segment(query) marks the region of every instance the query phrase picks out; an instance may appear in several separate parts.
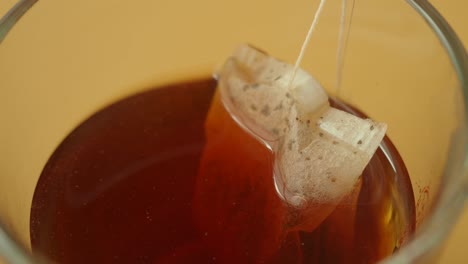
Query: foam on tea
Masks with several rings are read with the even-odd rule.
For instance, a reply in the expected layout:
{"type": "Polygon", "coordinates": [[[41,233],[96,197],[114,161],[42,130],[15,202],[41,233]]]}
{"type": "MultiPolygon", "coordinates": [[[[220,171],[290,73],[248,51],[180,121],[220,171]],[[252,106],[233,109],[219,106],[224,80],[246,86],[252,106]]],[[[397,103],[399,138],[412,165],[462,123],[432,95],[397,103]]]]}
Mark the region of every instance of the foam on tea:
{"type": "Polygon", "coordinates": [[[221,98],[226,108],[239,125],[270,148],[275,154],[275,179],[278,193],[285,202],[292,206],[305,209],[326,204],[330,212],[341,199],[352,191],[359,177],[377,149],[386,132],[386,125],[369,119],[365,120],[330,106],[327,94],[316,79],[301,69],[296,72],[292,85],[288,85],[294,71],[293,66],[280,61],[248,45],[241,45],[226,62],[220,73],[218,88],[221,94],[221,98]]]}

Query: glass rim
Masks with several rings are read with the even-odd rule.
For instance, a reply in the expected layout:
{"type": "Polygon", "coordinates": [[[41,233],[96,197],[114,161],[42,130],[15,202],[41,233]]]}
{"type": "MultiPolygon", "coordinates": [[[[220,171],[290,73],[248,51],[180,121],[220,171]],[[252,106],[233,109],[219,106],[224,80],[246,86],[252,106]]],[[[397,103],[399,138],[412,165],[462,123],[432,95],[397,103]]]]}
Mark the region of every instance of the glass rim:
{"type": "MultiPolygon", "coordinates": [[[[439,196],[427,220],[414,237],[397,252],[380,262],[385,264],[396,263],[412,263],[437,246],[448,236],[464,208],[464,204],[468,193],[468,146],[463,144],[462,149],[463,160],[462,171],[457,173],[463,173],[458,178],[448,177],[445,173],[442,179],[444,183],[438,191],[439,196]]],[[[455,70],[463,93],[464,113],[464,122],[468,125],[468,55],[461,41],[451,27],[438,11],[426,0],[405,0],[428,24],[436,35],[445,49],[455,70]]],[[[14,238],[5,228],[4,224],[0,222],[0,258],[10,263],[45,263],[44,258],[34,256],[19,243],[14,238]]],[[[16,23],[38,0],[19,0],[0,20],[0,44],[16,23]]]]}

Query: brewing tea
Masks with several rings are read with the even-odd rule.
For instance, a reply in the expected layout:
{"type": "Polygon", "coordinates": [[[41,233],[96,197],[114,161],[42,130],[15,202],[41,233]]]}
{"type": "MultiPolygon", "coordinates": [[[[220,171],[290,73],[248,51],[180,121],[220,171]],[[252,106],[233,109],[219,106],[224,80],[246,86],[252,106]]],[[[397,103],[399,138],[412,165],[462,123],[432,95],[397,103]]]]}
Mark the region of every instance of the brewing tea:
{"type": "MultiPolygon", "coordinates": [[[[32,204],[30,224],[33,251],[47,256],[58,263],[373,263],[397,250],[414,229],[415,221],[414,199],[410,181],[402,159],[388,138],[384,139],[352,189],[315,228],[308,230],[307,226],[298,227],[298,218],[303,223],[299,210],[284,201],[278,194],[274,178],[274,156],[269,148],[238,125],[223,105],[216,92],[217,82],[211,78],[157,88],[126,98],[97,112],[71,132],[50,157],[39,179],[32,204]]],[[[332,106],[362,117],[362,113],[337,100],[329,100],[332,106]]],[[[331,176],[330,181],[339,181],[331,176]]]]}

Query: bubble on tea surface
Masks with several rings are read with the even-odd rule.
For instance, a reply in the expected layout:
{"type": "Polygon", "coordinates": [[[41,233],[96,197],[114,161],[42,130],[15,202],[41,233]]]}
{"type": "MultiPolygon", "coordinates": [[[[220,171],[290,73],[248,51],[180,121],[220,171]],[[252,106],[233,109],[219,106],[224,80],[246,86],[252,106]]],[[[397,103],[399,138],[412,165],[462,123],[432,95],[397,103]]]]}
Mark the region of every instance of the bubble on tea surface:
{"type": "Polygon", "coordinates": [[[327,94],[316,79],[300,68],[290,86],[290,80],[294,67],[272,57],[248,45],[241,45],[226,62],[220,74],[219,87],[225,107],[240,126],[268,145],[275,153],[275,176],[276,188],[281,198],[291,206],[299,208],[311,208],[309,205],[326,204],[331,208],[352,191],[359,177],[378,147],[385,134],[387,125],[370,120],[365,120],[330,106],[327,94]]]}

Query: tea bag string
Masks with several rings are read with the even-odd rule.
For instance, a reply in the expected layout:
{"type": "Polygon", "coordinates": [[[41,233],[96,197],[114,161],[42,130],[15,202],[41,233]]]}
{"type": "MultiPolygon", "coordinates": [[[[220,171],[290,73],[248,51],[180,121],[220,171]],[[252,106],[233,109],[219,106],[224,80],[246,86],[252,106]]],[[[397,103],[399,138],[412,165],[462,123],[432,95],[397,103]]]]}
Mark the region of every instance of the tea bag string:
{"type": "Polygon", "coordinates": [[[304,41],[297,59],[296,60],[291,77],[289,81],[288,87],[289,91],[292,88],[293,82],[297,73],[297,71],[301,63],[306,50],[310,41],[312,35],[318,23],[319,19],[320,16],[323,11],[323,10],[326,0],[320,0],[319,6],[318,7],[314,15],[314,17],[311,25],[309,28],[308,32],[304,41]]]}
{"type": "Polygon", "coordinates": [[[336,96],[338,97],[340,96],[343,71],[344,61],[344,56],[346,52],[347,43],[351,29],[352,20],[353,16],[354,8],[354,0],[350,0],[351,2],[351,7],[349,19],[348,27],[346,26],[347,10],[348,0],[342,0],[341,13],[340,23],[339,28],[338,45],[336,59],[336,77],[335,88],[336,96]]]}
{"type": "MultiPolygon", "coordinates": [[[[338,45],[336,53],[336,74],[335,87],[336,95],[338,96],[340,92],[342,77],[344,56],[346,48],[346,43],[349,37],[350,29],[346,30],[346,17],[347,10],[348,0],[342,0],[339,28],[338,45]]],[[[288,85],[288,89],[291,89],[296,75],[304,56],[306,50],[309,44],[312,35],[314,31],[317,26],[319,19],[324,7],[326,0],[321,0],[317,9],[315,13],[314,18],[303,43],[299,54],[294,66],[292,74],[288,85]]],[[[354,0],[351,0],[351,10],[349,23],[349,27],[351,26],[352,18],[352,14],[354,10],[354,0]]]]}

